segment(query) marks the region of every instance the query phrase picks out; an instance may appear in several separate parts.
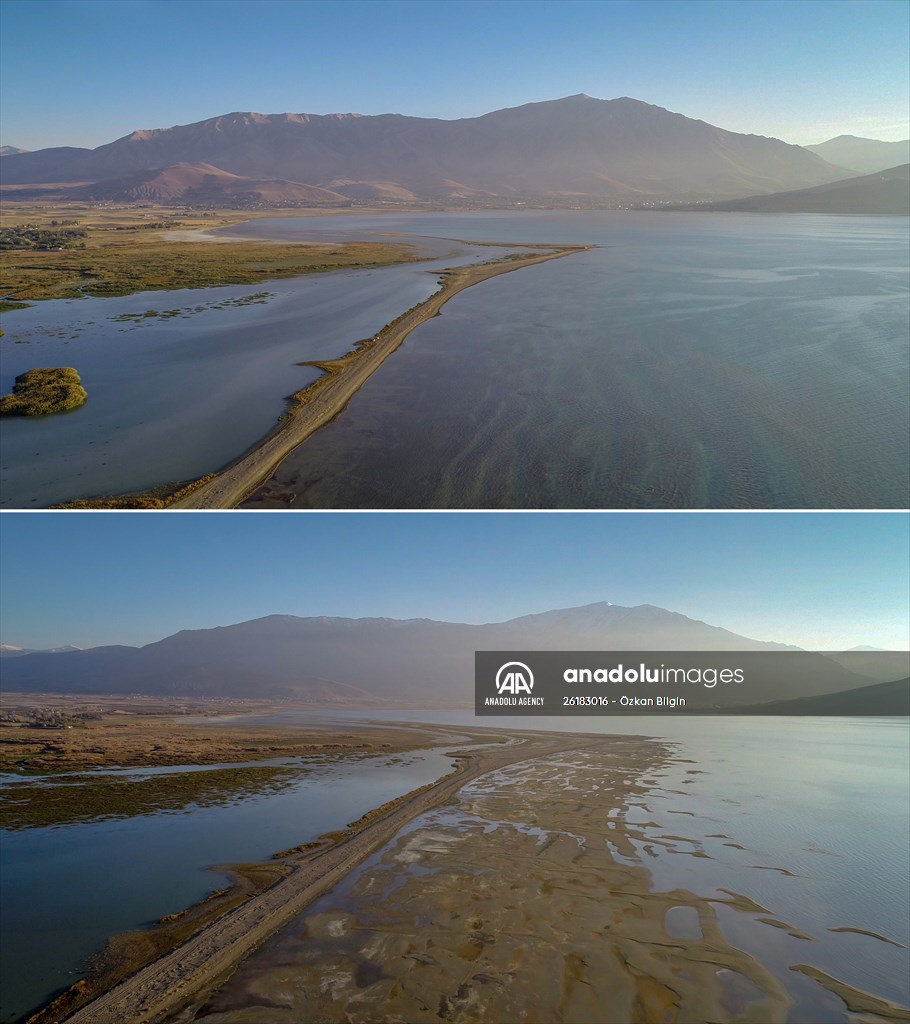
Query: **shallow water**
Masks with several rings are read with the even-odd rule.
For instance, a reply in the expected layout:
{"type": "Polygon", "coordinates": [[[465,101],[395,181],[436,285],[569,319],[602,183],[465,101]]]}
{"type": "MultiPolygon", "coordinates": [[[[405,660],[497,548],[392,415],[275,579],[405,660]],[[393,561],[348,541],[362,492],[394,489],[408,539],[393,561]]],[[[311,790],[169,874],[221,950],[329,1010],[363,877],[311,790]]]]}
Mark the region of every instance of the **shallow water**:
{"type": "MultiPolygon", "coordinates": [[[[355,396],[345,413],[286,459],[262,493],[247,506],[319,507],[905,507],[910,483],[910,404],[908,400],[908,226],[906,218],[646,213],[556,213],[530,212],[345,218],[347,230],[402,230],[475,239],[596,243],[600,248],[487,281],[457,296],[434,318],[411,334],[401,351],[355,396]]],[[[285,222],[286,236],[314,225],[285,222]]]]}
{"type": "MultiPolygon", "coordinates": [[[[421,751],[335,763],[317,762],[289,788],[273,794],[239,798],[226,806],[206,807],[191,806],[182,812],[157,813],[118,820],[17,831],[0,830],[0,880],[2,967],[0,978],[0,1021],[16,1021],[77,980],[85,959],[102,947],[108,935],[142,926],[191,905],[224,884],[224,876],[210,870],[211,865],[259,861],[353,821],[367,811],[449,772],[452,762],[439,751],[421,751]]],[[[116,772],[141,777],[155,772],[154,768],[116,772]]],[[[186,770],[210,770],[234,764],[186,770]]],[[[171,766],[158,774],[180,770],[171,766]]]]}
{"type": "Polygon", "coordinates": [[[222,467],[266,435],[286,407],[286,398],[320,376],[318,369],[296,365],[303,360],[335,358],[438,289],[437,269],[496,257],[504,250],[429,243],[420,250],[444,251],[443,258],[403,266],[322,274],[244,286],[143,293],[122,297],[46,301],[2,316],[5,335],[0,341],[0,389],[10,392],[16,375],[37,366],[74,365],[90,397],[84,406],[69,413],[39,418],[4,418],[0,436],[0,505],[36,508],[77,498],[140,491],[171,482],[195,478],[222,467]]]}

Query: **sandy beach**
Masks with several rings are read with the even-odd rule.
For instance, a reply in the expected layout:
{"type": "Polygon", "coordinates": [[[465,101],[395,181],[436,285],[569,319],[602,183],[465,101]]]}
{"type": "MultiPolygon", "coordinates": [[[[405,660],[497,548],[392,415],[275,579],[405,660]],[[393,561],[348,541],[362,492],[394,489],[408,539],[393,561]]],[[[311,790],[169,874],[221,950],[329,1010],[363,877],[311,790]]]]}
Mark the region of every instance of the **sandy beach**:
{"type": "Polygon", "coordinates": [[[236,462],[173,501],[169,507],[192,509],[222,509],[235,507],[269,476],[289,453],[341,412],[353,396],[417,326],[437,315],[448,300],[460,292],[481,282],[503,274],[586,250],[589,246],[540,247],[548,250],[521,257],[450,270],[441,274],[442,286],[438,292],[388,325],[373,338],[363,342],[341,359],[314,364],[325,370],[327,374],[293,397],[297,403],[271,434],[236,462]]]}

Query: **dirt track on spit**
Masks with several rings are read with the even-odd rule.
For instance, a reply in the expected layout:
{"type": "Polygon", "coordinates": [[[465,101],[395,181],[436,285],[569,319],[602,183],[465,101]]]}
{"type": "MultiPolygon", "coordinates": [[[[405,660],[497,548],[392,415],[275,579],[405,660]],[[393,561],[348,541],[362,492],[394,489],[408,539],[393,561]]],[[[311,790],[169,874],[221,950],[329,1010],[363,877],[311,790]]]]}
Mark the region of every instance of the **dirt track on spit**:
{"type": "Polygon", "coordinates": [[[228,972],[248,954],[346,876],[358,864],[386,844],[406,824],[419,815],[449,800],[462,786],[484,774],[523,761],[600,742],[592,737],[559,735],[551,737],[523,735],[518,742],[493,750],[472,751],[463,757],[461,770],[404,800],[387,813],[374,818],[344,841],[312,859],[297,861],[291,874],[258,896],[220,918],[179,947],[67,1017],[68,1024],[140,1024],[159,1020],[172,1013],[228,972]]]}

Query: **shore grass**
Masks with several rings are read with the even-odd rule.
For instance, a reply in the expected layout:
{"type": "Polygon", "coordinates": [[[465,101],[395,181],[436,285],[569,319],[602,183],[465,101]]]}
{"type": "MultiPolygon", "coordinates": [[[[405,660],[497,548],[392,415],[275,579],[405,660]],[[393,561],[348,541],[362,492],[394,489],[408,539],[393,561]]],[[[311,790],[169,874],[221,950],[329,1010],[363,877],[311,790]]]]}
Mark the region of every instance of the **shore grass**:
{"type": "MultiPolygon", "coordinates": [[[[180,214],[166,208],[105,210],[5,203],[0,223],[7,228],[21,222],[49,223],[52,217],[73,220],[85,234],[79,247],[52,251],[5,250],[0,268],[0,292],[7,311],[26,301],[82,296],[121,296],[143,291],[198,288],[251,283],[342,269],[360,269],[420,260],[414,247],[400,242],[359,242],[332,244],[285,244],[254,240],[211,243],[180,241],[164,237],[164,231],[209,230],[254,219],[251,214],[232,211],[180,214]]],[[[282,217],[280,209],[269,214],[282,217]]],[[[298,215],[309,211],[293,210],[298,215]]]]}
{"type": "Polygon", "coordinates": [[[193,481],[185,481],[170,483],[140,494],[123,496],[101,496],[89,499],[80,499],[50,506],[54,509],[73,509],[80,510],[103,509],[163,509],[215,477],[213,473],[193,481]]]}
{"type": "Polygon", "coordinates": [[[35,828],[86,821],[101,821],[164,812],[177,813],[189,807],[219,807],[247,797],[269,795],[285,790],[297,780],[302,768],[269,765],[260,767],[222,768],[131,777],[120,775],[66,775],[50,782],[26,780],[6,784],[0,792],[0,827],[10,829],[35,828]]]}
{"type": "Polygon", "coordinates": [[[72,410],[84,404],[88,397],[77,371],[70,367],[38,368],[17,375],[12,394],[0,396],[0,416],[43,416],[72,410]]]}
{"type": "Polygon", "coordinates": [[[50,782],[30,780],[9,783],[0,790],[0,828],[15,830],[120,818],[163,812],[178,813],[192,806],[199,807],[223,806],[245,797],[274,794],[292,786],[304,770],[293,765],[221,768],[133,777],[114,775],[77,774],[60,777],[50,782]]]}

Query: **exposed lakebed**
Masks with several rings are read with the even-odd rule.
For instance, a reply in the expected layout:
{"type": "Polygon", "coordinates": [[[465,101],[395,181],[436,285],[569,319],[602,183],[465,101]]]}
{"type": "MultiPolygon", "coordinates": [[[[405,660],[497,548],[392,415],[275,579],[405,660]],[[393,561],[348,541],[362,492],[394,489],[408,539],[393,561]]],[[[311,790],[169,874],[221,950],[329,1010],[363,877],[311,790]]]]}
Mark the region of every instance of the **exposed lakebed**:
{"type": "MultiPolygon", "coordinates": [[[[533,720],[534,728],[619,734],[613,755],[572,753],[502,770],[466,786],[453,804],[423,816],[251,958],[224,988],[197,1007],[197,1020],[291,1020],[305,998],[326,1019],[372,1020],[400,1012],[406,1019],[432,1021],[441,1005],[470,1014],[492,1000],[490,1019],[518,1019],[529,977],[551,1020],[609,1020],[590,1013],[583,999],[610,978],[616,962],[602,956],[605,942],[644,957],[685,954],[715,967],[716,976],[702,978],[716,1000],[711,1016],[681,1015],[678,1020],[722,1019],[800,1024],[842,1024],[855,1019],[839,995],[797,967],[802,964],[852,989],[904,1007],[908,1006],[910,749],[907,719],[586,718],[533,720]],[[613,873],[623,868],[650,878],[626,901],[613,873]],[[754,965],[733,960],[724,942],[752,958],[754,965]],[[780,1014],[780,989],[792,1006],[780,1014]],[[643,732],[659,739],[628,742],[643,732]]],[[[473,720],[468,712],[396,712],[395,719],[465,724],[473,720]]],[[[643,1019],[660,1020],[660,988],[643,988],[656,1014],[643,1019]]],[[[521,718],[499,721],[500,726],[528,725],[521,718]]]]}

